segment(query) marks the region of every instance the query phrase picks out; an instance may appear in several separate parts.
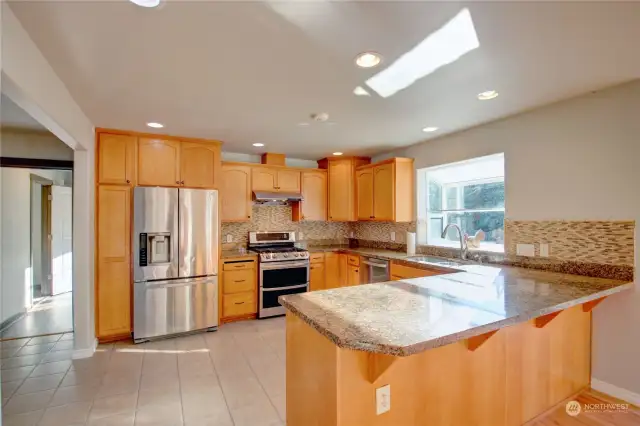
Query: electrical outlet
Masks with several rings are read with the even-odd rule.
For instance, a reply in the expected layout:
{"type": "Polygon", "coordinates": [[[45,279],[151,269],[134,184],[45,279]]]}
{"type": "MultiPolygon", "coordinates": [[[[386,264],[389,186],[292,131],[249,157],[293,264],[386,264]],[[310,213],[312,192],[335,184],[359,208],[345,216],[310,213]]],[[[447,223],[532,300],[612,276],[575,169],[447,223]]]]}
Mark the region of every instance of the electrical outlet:
{"type": "Polygon", "coordinates": [[[535,256],[535,248],[533,244],[517,244],[517,255],[522,256],[527,256],[531,257],[535,256]]]}
{"type": "Polygon", "coordinates": [[[390,411],[390,385],[386,385],[376,389],[376,414],[379,415],[384,413],[390,411]]]}
{"type": "Polygon", "coordinates": [[[352,230],[350,233],[350,238],[354,238],[354,233],[352,230]]]}
{"type": "Polygon", "coordinates": [[[233,241],[233,236],[231,234],[227,234],[226,238],[226,242],[228,243],[232,243],[233,241]]]}
{"type": "Polygon", "coordinates": [[[395,241],[396,234],[395,231],[391,231],[390,233],[390,237],[391,241],[395,241]]]}
{"type": "Polygon", "coordinates": [[[539,246],[539,255],[542,257],[549,257],[549,244],[547,243],[540,243],[539,246]]]}

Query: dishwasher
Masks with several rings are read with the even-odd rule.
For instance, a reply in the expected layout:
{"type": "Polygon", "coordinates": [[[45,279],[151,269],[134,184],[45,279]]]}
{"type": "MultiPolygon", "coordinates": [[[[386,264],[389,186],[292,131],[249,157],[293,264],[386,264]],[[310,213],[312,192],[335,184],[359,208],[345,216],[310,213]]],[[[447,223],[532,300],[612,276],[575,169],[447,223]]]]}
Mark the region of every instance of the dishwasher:
{"type": "Polygon", "coordinates": [[[361,256],[361,284],[375,283],[380,282],[385,282],[390,280],[389,262],[381,259],[370,257],[361,256]]]}

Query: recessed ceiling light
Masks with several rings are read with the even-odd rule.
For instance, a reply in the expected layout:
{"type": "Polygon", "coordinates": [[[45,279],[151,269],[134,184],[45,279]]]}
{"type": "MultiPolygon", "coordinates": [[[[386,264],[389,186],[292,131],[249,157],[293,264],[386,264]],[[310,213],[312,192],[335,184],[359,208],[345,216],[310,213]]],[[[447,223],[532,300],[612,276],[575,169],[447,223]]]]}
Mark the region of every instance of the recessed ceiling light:
{"type": "Polygon", "coordinates": [[[333,155],[336,156],[340,156],[344,154],[341,152],[334,152],[333,155]]]}
{"type": "Polygon", "coordinates": [[[362,68],[371,68],[376,66],[380,64],[381,60],[382,60],[380,55],[374,52],[365,52],[358,55],[355,60],[356,65],[362,68]]]}
{"type": "Polygon", "coordinates": [[[163,124],[155,122],[149,122],[145,124],[149,127],[156,128],[163,128],[164,126],[163,124]]]}
{"type": "Polygon", "coordinates": [[[370,96],[370,93],[360,86],[358,86],[354,89],[353,93],[357,96],[370,96]]]}
{"type": "Polygon", "coordinates": [[[421,130],[424,132],[433,132],[439,129],[437,128],[439,127],[426,127],[421,130]]]}
{"type": "Polygon", "coordinates": [[[485,91],[478,94],[477,96],[479,100],[488,100],[496,98],[499,94],[498,92],[494,90],[489,90],[491,91],[485,91]]]}
{"type": "Polygon", "coordinates": [[[255,147],[262,147],[265,145],[262,143],[253,143],[252,145],[255,147]]]}
{"type": "Polygon", "coordinates": [[[160,0],[129,0],[133,3],[139,6],[149,8],[157,7],[160,3],[160,0]]]}

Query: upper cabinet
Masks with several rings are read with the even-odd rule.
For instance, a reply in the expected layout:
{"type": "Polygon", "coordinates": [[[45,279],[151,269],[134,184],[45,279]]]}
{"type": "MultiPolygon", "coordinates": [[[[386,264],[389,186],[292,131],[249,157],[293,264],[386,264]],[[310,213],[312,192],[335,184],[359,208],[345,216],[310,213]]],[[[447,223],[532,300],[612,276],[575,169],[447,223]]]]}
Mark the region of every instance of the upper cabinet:
{"type": "Polygon", "coordinates": [[[356,195],[355,168],[361,165],[368,164],[371,159],[362,157],[329,157],[318,161],[318,164],[321,169],[328,169],[328,221],[353,221],[357,220],[356,195]]]}
{"type": "Polygon", "coordinates": [[[180,163],[181,182],[185,187],[196,188],[218,188],[218,175],[220,164],[220,148],[217,144],[189,142],[181,142],[180,163]]]}
{"type": "Polygon", "coordinates": [[[252,169],[249,165],[245,165],[234,163],[223,163],[220,189],[221,211],[221,220],[227,222],[233,222],[250,221],[252,209],[251,196],[251,175],[252,169]]]}
{"type": "Polygon", "coordinates": [[[259,165],[255,165],[252,171],[252,191],[280,192],[301,193],[301,187],[300,178],[301,174],[299,170],[290,169],[283,167],[274,167],[259,165]]]}
{"type": "Polygon", "coordinates": [[[323,170],[301,171],[302,189],[302,193],[303,201],[293,204],[292,209],[294,221],[306,220],[311,221],[327,221],[327,172],[323,170]]]}
{"type": "Polygon", "coordinates": [[[131,185],[135,183],[137,137],[133,136],[104,133],[98,135],[97,147],[98,175],[97,180],[99,184],[126,185],[131,185]]]}
{"type": "Polygon", "coordinates": [[[405,158],[393,158],[380,163],[359,167],[356,173],[358,205],[358,219],[363,220],[407,222],[413,221],[415,216],[414,197],[414,168],[413,159],[405,158]]]}
{"type": "Polygon", "coordinates": [[[156,138],[140,137],[138,143],[138,184],[152,186],[174,186],[196,188],[218,188],[218,174],[220,166],[220,145],[215,142],[186,142],[156,138]]]}

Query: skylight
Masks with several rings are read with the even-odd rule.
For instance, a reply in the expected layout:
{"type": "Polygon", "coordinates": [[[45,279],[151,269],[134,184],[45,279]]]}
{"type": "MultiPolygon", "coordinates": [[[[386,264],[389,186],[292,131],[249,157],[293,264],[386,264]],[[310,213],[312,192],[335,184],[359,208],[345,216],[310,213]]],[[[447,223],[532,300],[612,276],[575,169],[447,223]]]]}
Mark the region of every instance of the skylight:
{"type": "Polygon", "coordinates": [[[408,87],[420,79],[432,73],[441,67],[456,61],[465,54],[480,46],[469,10],[465,8],[443,26],[431,34],[410,51],[404,54],[388,67],[367,80],[366,84],[384,98],[390,97],[399,91],[408,87]]]}

